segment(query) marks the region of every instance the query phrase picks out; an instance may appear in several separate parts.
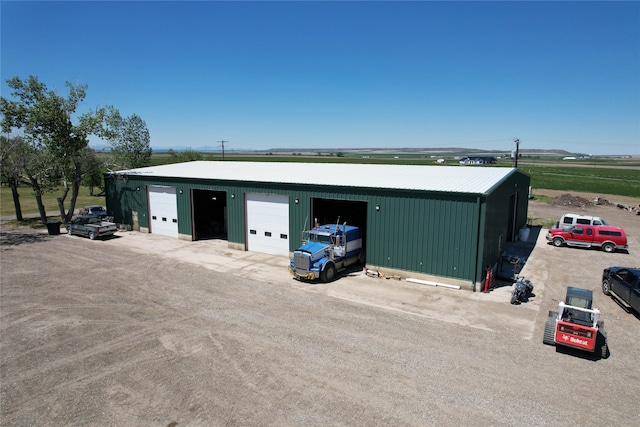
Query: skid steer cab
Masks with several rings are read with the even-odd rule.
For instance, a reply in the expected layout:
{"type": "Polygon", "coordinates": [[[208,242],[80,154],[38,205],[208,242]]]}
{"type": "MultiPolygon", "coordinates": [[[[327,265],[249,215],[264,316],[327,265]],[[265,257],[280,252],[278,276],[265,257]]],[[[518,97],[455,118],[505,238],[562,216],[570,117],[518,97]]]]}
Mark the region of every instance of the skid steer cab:
{"type": "Polygon", "coordinates": [[[570,286],[567,288],[566,303],[560,300],[557,312],[549,310],[549,315],[545,325],[543,343],[548,345],[563,346],[593,353],[605,358],[608,356],[608,346],[603,322],[599,321],[600,311],[596,308],[592,308],[593,294],[590,290],[570,286]]]}
{"type": "Polygon", "coordinates": [[[290,261],[289,270],[294,277],[301,280],[314,280],[319,279],[325,282],[332,282],[336,277],[337,273],[356,263],[361,262],[363,253],[361,229],[355,226],[345,224],[333,224],[319,225],[312,229],[302,233],[302,246],[295,250],[293,256],[290,261]]]}

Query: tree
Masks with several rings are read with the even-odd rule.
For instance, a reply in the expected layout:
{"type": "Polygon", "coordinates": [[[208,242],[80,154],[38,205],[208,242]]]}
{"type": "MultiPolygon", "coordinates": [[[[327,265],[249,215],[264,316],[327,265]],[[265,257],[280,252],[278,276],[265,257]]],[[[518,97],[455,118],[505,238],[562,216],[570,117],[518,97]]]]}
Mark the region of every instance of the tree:
{"type": "Polygon", "coordinates": [[[84,164],[83,168],[86,172],[83,177],[82,185],[89,187],[90,195],[93,196],[96,187],[100,188],[102,194],[104,187],[104,178],[103,174],[105,170],[104,163],[102,160],[97,157],[95,150],[87,147],[83,155],[83,160],[84,164]]]}
{"type": "Polygon", "coordinates": [[[21,144],[13,146],[17,151],[7,151],[16,155],[13,159],[17,168],[16,173],[23,175],[33,191],[42,221],[46,223],[46,213],[41,197],[55,188],[55,179],[56,173],[43,150],[45,136],[42,128],[54,120],[47,122],[46,117],[51,108],[51,103],[47,102],[45,94],[46,88],[36,78],[30,77],[27,82],[23,82],[17,78],[7,80],[8,85],[15,89],[14,96],[20,98],[22,102],[10,101],[0,97],[0,112],[2,116],[2,131],[9,133],[14,127],[22,131],[21,144]]]}
{"type": "Polygon", "coordinates": [[[152,153],[150,145],[150,135],[145,122],[138,116],[134,114],[126,118],[122,117],[117,109],[110,107],[107,115],[105,118],[105,127],[103,131],[103,136],[110,143],[114,167],[118,169],[130,169],[149,166],[152,153]]]}
{"type": "Polygon", "coordinates": [[[11,189],[17,221],[22,221],[23,219],[19,197],[18,187],[21,182],[23,169],[23,165],[27,151],[27,146],[24,140],[20,137],[13,137],[13,138],[2,136],[0,139],[0,180],[2,184],[7,184],[11,189]]]}
{"type": "Polygon", "coordinates": [[[203,160],[204,158],[202,154],[189,148],[181,152],[176,152],[172,149],[169,149],[167,152],[170,158],[170,163],[177,163],[203,160]]]}
{"type": "Polygon", "coordinates": [[[29,76],[26,81],[16,77],[7,80],[7,85],[14,90],[12,94],[15,101],[1,99],[2,127],[6,133],[14,129],[21,131],[23,137],[30,147],[31,160],[25,172],[35,193],[42,222],[46,223],[47,217],[42,201],[42,194],[48,191],[53,191],[62,184],[62,194],[57,199],[61,217],[66,222],[70,221],[73,214],[83,175],[83,154],[88,146],[88,136],[99,132],[105,113],[104,108],[75,117],[77,107],[86,97],[87,85],[77,85],[67,82],[68,96],[65,98],[50,90],[34,76],[29,76]],[[70,191],[69,209],[65,211],[64,203],[70,191]]]}

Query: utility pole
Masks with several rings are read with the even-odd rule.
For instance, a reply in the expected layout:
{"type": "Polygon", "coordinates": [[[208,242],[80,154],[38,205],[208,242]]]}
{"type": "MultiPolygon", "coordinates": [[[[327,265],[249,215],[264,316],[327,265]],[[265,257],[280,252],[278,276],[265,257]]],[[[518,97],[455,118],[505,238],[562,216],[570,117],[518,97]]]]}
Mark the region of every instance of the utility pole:
{"type": "Polygon", "coordinates": [[[514,167],[517,168],[518,166],[519,148],[519,144],[520,142],[518,138],[514,138],[514,141],[516,145],[515,154],[514,167]]]}
{"type": "Polygon", "coordinates": [[[220,140],[222,141],[218,141],[218,143],[220,143],[222,147],[222,161],[224,161],[224,144],[230,141],[220,140]]]}

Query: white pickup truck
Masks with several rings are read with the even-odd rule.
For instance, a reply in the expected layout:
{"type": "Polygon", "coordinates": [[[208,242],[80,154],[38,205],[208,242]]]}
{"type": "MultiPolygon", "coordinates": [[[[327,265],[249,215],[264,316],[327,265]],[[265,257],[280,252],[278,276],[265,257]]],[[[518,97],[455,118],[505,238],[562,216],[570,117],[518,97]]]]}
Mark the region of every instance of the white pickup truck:
{"type": "Polygon", "coordinates": [[[117,230],[116,223],[104,221],[95,216],[80,216],[75,218],[70,222],[66,224],[67,233],[71,235],[75,234],[89,237],[92,241],[98,237],[113,235],[117,230]]]}

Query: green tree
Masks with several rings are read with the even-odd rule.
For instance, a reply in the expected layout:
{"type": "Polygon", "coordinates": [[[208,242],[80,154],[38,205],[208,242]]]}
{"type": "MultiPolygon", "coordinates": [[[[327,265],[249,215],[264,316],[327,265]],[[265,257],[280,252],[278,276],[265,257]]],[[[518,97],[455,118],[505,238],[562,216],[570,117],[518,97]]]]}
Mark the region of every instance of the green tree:
{"type": "Polygon", "coordinates": [[[167,152],[170,158],[170,163],[178,163],[183,162],[203,160],[204,158],[202,154],[198,152],[191,149],[187,149],[181,152],[177,152],[170,148],[167,152]]]}
{"type": "Polygon", "coordinates": [[[108,141],[111,147],[111,152],[113,156],[113,166],[117,169],[130,169],[148,166],[150,163],[152,152],[150,145],[150,135],[145,122],[140,117],[135,114],[125,118],[121,116],[118,110],[111,107],[105,119],[105,128],[103,135],[108,141]]]}
{"type": "Polygon", "coordinates": [[[104,162],[97,157],[95,150],[88,147],[84,150],[83,157],[83,161],[84,165],[83,168],[86,172],[83,177],[82,185],[89,187],[90,194],[92,197],[97,186],[100,190],[101,194],[104,190],[104,178],[103,174],[105,171],[104,162]]]}
{"type": "Polygon", "coordinates": [[[42,195],[62,186],[62,194],[57,199],[61,218],[66,222],[71,221],[83,175],[83,155],[88,145],[88,135],[98,134],[106,113],[104,108],[76,117],[76,109],[86,96],[87,85],[77,85],[67,82],[68,96],[65,98],[50,90],[34,76],[29,76],[26,81],[16,77],[7,80],[7,84],[13,91],[11,95],[15,100],[1,99],[2,126],[4,133],[15,129],[19,130],[30,147],[30,162],[24,170],[35,193],[42,222],[47,222],[46,212],[42,203],[42,195]],[[68,210],[65,210],[65,198],[71,193],[68,210]]]}
{"type": "Polygon", "coordinates": [[[23,219],[19,197],[18,187],[22,181],[23,165],[28,152],[28,148],[24,140],[20,137],[8,137],[2,136],[0,139],[0,182],[9,186],[12,192],[13,201],[17,220],[22,221],[23,219]]]}
{"type": "Polygon", "coordinates": [[[52,125],[53,120],[45,120],[51,108],[51,103],[46,100],[45,92],[46,88],[35,77],[30,77],[26,83],[17,78],[7,80],[8,85],[16,91],[12,94],[22,102],[10,101],[0,97],[0,112],[2,116],[2,131],[9,133],[14,129],[22,131],[21,139],[24,143],[19,146],[19,155],[16,159],[20,174],[26,178],[25,180],[32,188],[42,221],[46,223],[46,212],[41,198],[45,193],[53,191],[57,185],[55,181],[57,174],[48,160],[44,150],[46,136],[43,130],[47,125],[52,125]]]}

